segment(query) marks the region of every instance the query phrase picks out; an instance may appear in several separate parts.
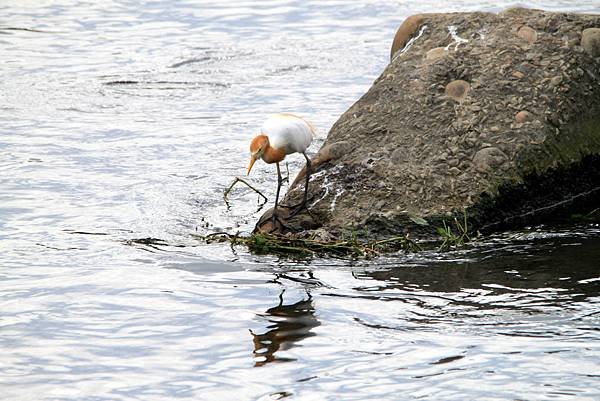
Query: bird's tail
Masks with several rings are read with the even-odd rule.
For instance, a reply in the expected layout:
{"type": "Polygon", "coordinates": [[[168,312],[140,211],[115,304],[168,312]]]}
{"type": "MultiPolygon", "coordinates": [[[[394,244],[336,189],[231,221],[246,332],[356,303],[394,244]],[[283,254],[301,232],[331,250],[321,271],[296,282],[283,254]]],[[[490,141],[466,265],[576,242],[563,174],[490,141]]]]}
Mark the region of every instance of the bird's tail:
{"type": "Polygon", "coordinates": [[[313,139],[316,135],[316,130],[312,123],[305,119],[302,120],[309,126],[313,139]]]}

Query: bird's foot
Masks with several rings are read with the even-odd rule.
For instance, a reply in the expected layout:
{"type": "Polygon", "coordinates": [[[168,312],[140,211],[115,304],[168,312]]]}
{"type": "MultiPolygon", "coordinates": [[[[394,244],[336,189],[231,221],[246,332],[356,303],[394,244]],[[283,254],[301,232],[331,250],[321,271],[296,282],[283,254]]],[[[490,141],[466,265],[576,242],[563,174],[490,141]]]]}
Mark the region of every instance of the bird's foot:
{"type": "Polygon", "coordinates": [[[298,229],[291,226],[287,224],[280,218],[278,213],[273,213],[271,217],[272,229],[268,232],[272,233],[278,231],[286,230],[291,231],[298,231],[298,229]],[[277,223],[278,225],[279,223],[279,229],[278,227],[277,223]]]}
{"type": "Polygon", "coordinates": [[[307,206],[307,202],[301,202],[300,204],[296,205],[296,207],[292,210],[290,212],[287,217],[289,219],[295,216],[305,209],[306,213],[314,219],[314,217],[311,213],[307,206]]]}

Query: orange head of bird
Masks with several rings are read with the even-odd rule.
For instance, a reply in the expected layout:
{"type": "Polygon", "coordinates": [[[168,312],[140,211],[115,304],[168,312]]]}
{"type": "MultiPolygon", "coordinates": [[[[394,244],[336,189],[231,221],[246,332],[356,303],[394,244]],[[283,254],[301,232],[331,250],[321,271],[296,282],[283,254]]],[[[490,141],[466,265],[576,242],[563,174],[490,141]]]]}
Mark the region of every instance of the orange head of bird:
{"type": "Polygon", "coordinates": [[[247,173],[249,175],[252,168],[257,159],[261,158],[265,151],[269,143],[267,136],[263,135],[258,135],[251,141],[250,148],[251,154],[251,158],[247,173]]]}

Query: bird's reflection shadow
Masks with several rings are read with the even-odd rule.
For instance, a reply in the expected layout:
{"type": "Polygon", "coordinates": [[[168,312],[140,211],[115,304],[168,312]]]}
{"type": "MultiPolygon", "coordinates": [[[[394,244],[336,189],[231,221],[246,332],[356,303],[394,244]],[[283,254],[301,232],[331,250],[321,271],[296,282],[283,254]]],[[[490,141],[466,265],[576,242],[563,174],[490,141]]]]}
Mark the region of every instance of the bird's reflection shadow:
{"type": "Polygon", "coordinates": [[[307,290],[307,297],[299,301],[292,304],[284,304],[283,295],[285,291],[284,289],[279,296],[279,303],[277,306],[267,309],[265,313],[259,316],[266,318],[269,323],[267,327],[267,331],[261,334],[250,331],[253,337],[255,364],[256,367],[263,366],[271,362],[278,362],[293,361],[293,358],[279,357],[275,355],[278,351],[288,349],[294,346],[298,342],[305,338],[316,335],[311,330],[321,324],[316,317],[312,297],[307,290]]]}

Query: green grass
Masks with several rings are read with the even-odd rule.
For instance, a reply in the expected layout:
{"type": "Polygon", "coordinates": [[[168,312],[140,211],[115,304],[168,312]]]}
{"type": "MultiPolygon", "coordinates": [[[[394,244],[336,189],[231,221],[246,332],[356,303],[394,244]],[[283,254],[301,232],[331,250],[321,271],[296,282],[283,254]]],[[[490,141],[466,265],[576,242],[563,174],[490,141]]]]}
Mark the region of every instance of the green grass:
{"type": "Polygon", "coordinates": [[[455,248],[461,247],[471,240],[468,231],[467,215],[464,213],[464,218],[462,223],[454,216],[454,228],[447,224],[446,221],[443,221],[443,227],[438,227],[437,230],[442,239],[442,243],[439,248],[440,251],[446,251],[455,248]]]}

